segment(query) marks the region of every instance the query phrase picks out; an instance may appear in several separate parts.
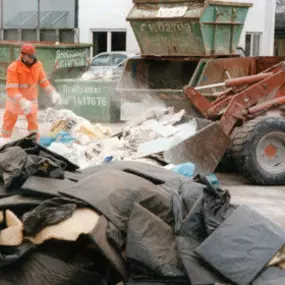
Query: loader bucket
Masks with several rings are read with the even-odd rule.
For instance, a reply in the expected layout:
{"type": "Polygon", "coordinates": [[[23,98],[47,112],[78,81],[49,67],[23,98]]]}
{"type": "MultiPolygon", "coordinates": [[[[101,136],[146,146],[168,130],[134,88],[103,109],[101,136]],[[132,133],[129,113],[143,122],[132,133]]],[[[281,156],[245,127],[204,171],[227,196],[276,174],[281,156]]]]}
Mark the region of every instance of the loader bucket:
{"type": "Polygon", "coordinates": [[[219,123],[197,118],[195,118],[197,122],[198,126],[197,132],[191,137],[176,145],[169,150],[164,153],[164,159],[169,163],[175,164],[179,164],[189,162],[195,163],[196,167],[195,171],[198,173],[208,174],[213,172],[216,168],[221,160],[226,150],[226,149],[230,147],[231,141],[230,137],[225,134],[219,123]]]}

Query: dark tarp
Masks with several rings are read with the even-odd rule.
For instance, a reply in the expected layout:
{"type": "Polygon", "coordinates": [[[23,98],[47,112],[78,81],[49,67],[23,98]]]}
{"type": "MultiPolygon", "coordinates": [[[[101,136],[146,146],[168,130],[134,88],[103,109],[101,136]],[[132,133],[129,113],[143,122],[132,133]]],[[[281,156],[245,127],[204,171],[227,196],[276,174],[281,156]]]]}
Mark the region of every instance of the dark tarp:
{"type": "Polygon", "coordinates": [[[4,185],[3,181],[1,184],[1,178],[0,181],[0,199],[10,196],[12,196],[20,193],[20,189],[11,190],[7,191],[4,186],[4,185]]]}
{"type": "Polygon", "coordinates": [[[135,202],[144,204],[145,207],[168,223],[172,223],[171,197],[167,192],[160,189],[150,182],[137,176],[117,170],[106,169],[88,176],[74,186],[59,192],[63,194],[80,199],[86,202],[96,210],[103,214],[120,230],[125,232],[127,228],[129,216],[130,216],[135,202]]]}
{"type": "Polygon", "coordinates": [[[14,195],[12,196],[4,197],[0,199],[0,211],[3,210],[8,210],[8,209],[14,213],[17,217],[20,217],[27,212],[32,210],[43,202],[44,200],[39,198],[33,197],[27,197],[19,195],[14,195]]]}
{"type": "Polygon", "coordinates": [[[275,267],[271,267],[269,268],[264,270],[261,274],[252,284],[253,285],[284,285],[285,283],[285,270],[275,267]]]}
{"type": "MultiPolygon", "coordinates": [[[[122,277],[126,277],[126,271],[124,261],[120,254],[111,246],[109,242],[107,237],[108,223],[107,219],[103,216],[101,216],[99,221],[92,232],[88,235],[89,239],[96,245],[98,249],[108,262],[113,269],[122,277]]],[[[116,281],[120,281],[120,279],[116,281]]]]}
{"type": "Polygon", "coordinates": [[[59,196],[59,191],[62,189],[67,188],[75,184],[71,181],[67,179],[57,179],[32,176],[26,180],[26,181],[21,188],[21,192],[25,195],[44,196],[48,197],[52,197],[59,196]]]}
{"type": "Polygon", "coordinates": [[[205,263],[198,255],[195,250],[199,245],[199,243],[193,239],[189,238],[181,237],[177,237],[176,239],[179,255],[184,267],[190,281],[191,285],[207,285],[214,284],[217,282],[220,284],[230,284],[220,273],[216,271],[210,266],[205,263]]]}
{"type": "Polygon", "coordinates": [[[170,180],[171,180],[181,176],[180,175],[176,173],[163,168],[162,167],[140,162],[130,161],[116,161],[109,163],[111,167],[120,170],[139,176],[148,180],[157,185],[162,184],[170,180]]]}
{"type": "Polygon", "coordinates": [[[107,169],[115,169],[134,174],[134,175],[139,176],[148,180],[156,185],[163,184],[168,181],[180,177],[184,178],[178,174],[158,166],[152,165],[145,163],[138,162],[132,161],[115,161],[113,162],[105,163],[97,166],[93,166],[82,170],[83,176],[88,176],[91,174],[107,169]]]}
{"type": "Polygon", "coordinates": [[[207,262],[226,277],[239,285],[249,285],[285,243],[285,231],[258,213],[245,206],[240,206],[233,214],[220,225],[218,229],[197,248],[196,252],[207,262]]]}
{"type": "Polygon", "coordinates": [[[77,182],[83,179],[84,177],[82,173],[83,172],[77,171],[75,172],[65,171],[65,178],[73,182],[77,182]]]}
{"type": "MultiPolygon", "coordinates": [[[[36,249],[37,252],[48,256],[54,259],[58,259],[71,266],[86,271],[96,272],[107,280],[109,284],[117,284],[118,276],[104,256],[98,250],[96,244],[86,236],[82,234],[76,242],[68,242],[64,241],[52,240],[47,241],[36,249]]],[[[95,279],[94,284],[97,284],[95,279]]]]}
{"type": "Polygon", "coordinates": [[[189,281],[185,279],[178,279],[168,278],[165,280],[161,279],[151,280],[129,280],[124,284],[127,285],[190,285],[189,281]]]}
{"type": "Polygon", "coordinates": [[[181,269],[178,259],[178,254],[176,246],[174,234],[171,227],[139,204],[135,204],[132,214],[129,220],[126,251],[127,264],[131,272],[137,275],[144,274],[158,276],[166,276],[170,277],[185,276],[181,269]]]}
{"type": "Polygon", "coordinates": [[[42,203],[31,211],[24,214],[22,220],[23,220],[24,230],[25,235],[30,236],[34,236],[44,229],[45,227],[57,224],[71,217],[76,209],[81,206],[86,206],[84,203],[75,199],[64,197],[57,197],[59,198],[54,198],[46,201],[42,203]]]}
{"type": "MultiPolygon", "coordinates": [[[[25,255],[29,252],[34,248],[33,244],[27,241],[18,246],[19,247],[4,246],[0,246],[0,268],[6,267],[2,270],[5,271],[7,266],[11,267],[13,263],[17,262],[18,260],[22,261],[20,260],[25,257],[25,255]]],[[[1,272],[0,274],[0,283],[1,285],[3,284],[1,278],[1,272]]]]}
{"type": "Polygon", "coordinates": [[[113,223],[109,222],[108,223],[107,233],[107,237],[110,243],[117,251],[121,253],[123,251],[125,244],[125,239],[123,234],[113,223]]]}
{"type": "Polygon", "coordinates": [[[0,270],[0,284],[3,285],[75,285],[107,285],[107,281],[97,273],[93,271],[87,271],[71,265],[61,260],[39,253],[34,253],[25,258],[22,262],[20,261],[4,269],[0,270]]]}
{"type": "Polygon", "coordinates": [[[4,197],[0,199],[0,210],[9,209],[12,211],[17,210],[17,208],[25,207],[32,208],[36,207],[37,206],[43,202],[43,200],[39,198],[33,197],[27,197],[19,195],[14,195],[12,196],[4,197]]]}

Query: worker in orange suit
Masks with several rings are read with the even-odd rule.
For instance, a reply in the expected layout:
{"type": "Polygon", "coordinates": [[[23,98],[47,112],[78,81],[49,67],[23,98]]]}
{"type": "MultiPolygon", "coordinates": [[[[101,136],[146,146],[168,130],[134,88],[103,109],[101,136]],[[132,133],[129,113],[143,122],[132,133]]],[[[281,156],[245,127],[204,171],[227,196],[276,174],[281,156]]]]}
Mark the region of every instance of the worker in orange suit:
{"type": "Polygon", "coordinates": [[[35,47],[30,44],[24,44],[21,48],[20,58],[8,66],[6,81],[6,102],[1,133],[2,141],[7,142],[10,140],[13,130],[19,115],[25,115],[27,120],[28,128],[29,133],[38,133],[39,129],[37,118],[38,114],[38,85],[45,90],[48,96],[49,95],[54,106],[60,103],[60,95],[51,84],[47,77],[42,64],[37,60],[35,47]]]}

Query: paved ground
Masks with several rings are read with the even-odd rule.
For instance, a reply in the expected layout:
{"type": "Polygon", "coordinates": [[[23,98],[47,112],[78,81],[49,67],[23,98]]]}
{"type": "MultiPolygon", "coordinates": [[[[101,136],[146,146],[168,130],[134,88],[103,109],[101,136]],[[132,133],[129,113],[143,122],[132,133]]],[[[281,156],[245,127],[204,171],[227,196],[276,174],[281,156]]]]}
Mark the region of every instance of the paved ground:
{"type": "Polygon", "coordinates": [[[278,187],[268,186],[255,186],[249,185],[247,181],[242,177],[238,174],[223,174],[219,173],[217,175],[221,182],[223,188],[225,188],[229,190],[232,196],[232,202],[238,204],[245,204],[251,207],[265,216],[276,223],[285,228],[285,186],[278,187]]]}
{"type": "MultiPolygon", "coordinates": [[[[219,173],[217,175],[221,182],[223,188],[228,188],[232,196],[232,202],[238,204],[245,204],[250,206],[270,219],[285,228],[285,186],[281,187],[269,187],[255,186],[249,185],[247,181],[243,179],[240,175],[236,174],[223,174],[219,173]]],[[[25,118],[20,118],[16,126],[13,136],[14,138],[18,138],[27,135],[25,118]]],[[[49,126],[44,120],[44,113],[42,110],[39,115],[40,129],[41,134],[46,134],[48,130],[49,126]]],[[[0,109],[0,122],[2,125],[3,110],[0,109]]],[[[114,130],[117,126],[113,127],[114,130]]]]}

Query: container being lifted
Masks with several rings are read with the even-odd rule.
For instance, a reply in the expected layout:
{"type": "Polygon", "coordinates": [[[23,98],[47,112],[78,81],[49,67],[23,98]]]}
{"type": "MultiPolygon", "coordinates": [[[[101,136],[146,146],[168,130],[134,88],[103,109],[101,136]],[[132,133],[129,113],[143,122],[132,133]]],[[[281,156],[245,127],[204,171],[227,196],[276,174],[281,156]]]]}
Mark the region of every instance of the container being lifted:
{"type": "MultiPolygon", "coordinates": [[[[142,56],[128,60],[124,73],[118,85],[118,90],[121,96],[121,120],[129,120],[143,112],[147,108],[151,107],[154,102],[159,105],[174,106],[177,111],[184,107],[189,113],[192,109],[190,103],[181,91],[185,85],[196,86],[213,84],[233,77],[252,75],[257,72],[257,64],[254,59],[239,58],[236,54],[236,49],[246,17],[248,10],[253,4],[248,3],[223,1],[155,0],[134,0],[134,5],[127,18],[132,27],[141,50],[142,56]]],[[[217,91],[224,91],[220,87],[217,91]]]]}
{"type": "Polygon", "coordinates": [[[142,53],[142,55],[151,56],[217,56],[235,55],[237,46],[249,8],[253,5],[249,3],[222,1],[186,0],[134,0],[134,6],[127,18],[131,25],[142,53]]]}

